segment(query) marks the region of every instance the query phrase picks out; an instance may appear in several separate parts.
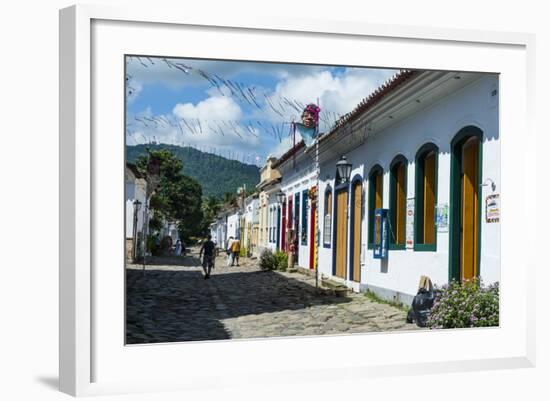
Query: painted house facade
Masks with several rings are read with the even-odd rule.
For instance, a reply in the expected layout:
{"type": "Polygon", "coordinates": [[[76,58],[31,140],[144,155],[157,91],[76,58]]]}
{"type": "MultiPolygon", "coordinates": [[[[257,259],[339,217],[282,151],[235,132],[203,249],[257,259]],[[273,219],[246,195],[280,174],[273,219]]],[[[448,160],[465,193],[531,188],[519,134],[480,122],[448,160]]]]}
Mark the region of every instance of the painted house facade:
{"type": "MultiPolygon", "coordinates": [[[[478,277],[488,284],[500,280],[500,226],[499,222],[500,154],[498,116],[498,76],[489,74],[425,71],[403,71],[341,119],[333,130],[319,140],[320,167],[319,196],[320,229],[319,272],[358,291],[370,290],[385,299],[410,303],[417,290],[420,276],[428,276],[435,284],[442,285],[453,279],[462,280],[478,277]],[[375,209],[388,209],[389,249],[387,259],[374,258],[374,248],[382,228],[375,218],[375,209]],[[337,175],[336,164],[343,155],[351,164],[351,174],[348,181],[337,175]]],[[[294,173],[280,166],[283,177],[282,185],[290,201],[312,184],[307,169],[294,173]]],[[[311,147],[304,154],[313,154],[311,147]]]]}
{"type": "Polygon", "coordinates": [[[132,261],[139,255],[141,249],[141,239],[143,234],[144,222],[144,208],[146,197],[146,188],[147,184],[145,178],[140,175],[134,165],[130,164],[126,164],[125,171],[125,212],[126,216],[125,229],[127,260],[132,261]]]}
{"type": "Polygon", "coordinates": [[[234,208],[227,211],[227,223],[226,242],[231,237],[236,238],[240,238],[240,213],[238,208],[234,208]]]}
{"type": "Polygon", "coordinates": [[[230,205],[225,205],[218,213],[215,221],[210,226],[210,233],[212,238],[220,249],[226,249],[229,237],[231,236],[236,237],[236,233],[238,232],[238,207],[230,205]]]}
{"type": "Polygon", "coordinates": [[[277,244],[273,228],[276,222],[276,212],[273,207],[276,203],[276,195],[280,190],[281,175],[275,166],[277,159],[270,155],[266,160],[266,164],[260,169],[260,182],[256,187],[258,194],[258,246],[255,256],[259,256],[264,249],[268,249],[275,250],[277,244]]]}
{"type": "Polygon", "coordinates": [[[285,194],[285,201],[280,205],[276,205],[276,199],[273,208],[274,212],[279,216],[279,225],[275,227],[276,242],[280,244],[279,249],[288,249],[291,238],[295,238],[296,252],[298,266],[308,269],[315,269],[317,245],[316,240],[315,217],[317,210],[314,203],[310,198],[316,189],[317,181],[314,160],[311,153],[306,153],[303,141],[301,141],[278,159],[274,166],[280,171],[282,178],[279,189],[285,194]]]}
{"type": "Polygon", "coordinates": [[[227,229],[225,216],[219,213],[215,220],[210,225],[210,235],[212,236],[212,240],[216,243],[217,247],[224,249],[225,242],[227,229]]]}
{"type": "Polygon", "coordinates": [[[240,233],[241,243],[247,256],[251,256],[257,252],[258,243],[257,238],[257,234],[259,222],[259,212],[258,208],[259,202],[258,195],[254,194],[244,199],[243,212],[242,210],[240,221],[240,233]]]}

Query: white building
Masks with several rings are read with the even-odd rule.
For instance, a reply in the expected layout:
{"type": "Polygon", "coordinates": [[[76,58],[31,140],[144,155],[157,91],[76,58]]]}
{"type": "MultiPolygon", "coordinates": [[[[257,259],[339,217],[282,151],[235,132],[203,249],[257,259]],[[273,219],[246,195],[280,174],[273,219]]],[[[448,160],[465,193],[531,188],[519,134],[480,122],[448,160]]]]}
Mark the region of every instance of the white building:
{"type": "Polygon", "coordinates": [[[281,244],[277,248],[288,249],[292,235],[296,235],[296,253],[298,266],[309,269],[315,269],[316,236],[314,224],[316,211],[315,205],[310,201],[310,192],[315,191],[317,183],[314,160],[310,154],[305,154],[305,144],[301,141],[279,158],[273,165],[280,172],[282,179],[279,185],[281,190],[285,195],[285,200],[279,209],[275,195],[273,193],[271,210],[274,222],[279,221],[280,225],[273,224],[273,243],[281,244]]]}
{"type": "Polygon", "coordinates": [[[238,227],[237,207],[233,206],[226,206],[219,211],[216,219],[210,226],[210,231],[212,238],[220,249],[226,249],[229,237],[230,236],[235,237],[238,227]]]}
{"type": "Polygon", "coordinates": [[[240,237],[240,211],[236,208],[228,212],[227,217],[227,240],[231,237],[236,238],[240,237]]]}
{"type": "MultiPolygon", "coordinates": [[[[498,281],[500,276],[500,227],[499,220],[500,156],[498,114],[498,76],[490,74],[428,71],[403,71],[358,105],[356,109],[342,118],[334,129],[319,139],[319,201],[320,225],[319,272],[358,291],[370,290],[386,299],[410,303],[417,290],[420,276],[428,276],[435,284],[442,285],[453,279],[465,280],[477,277],[488,283],[498,281]],[[374,249],[381,231],[374,218],[375,209],[388,209],[389,249],[387,259],[374,258],[374,249]],[[337,175],[336,164],[343,155],[351,164],[351,174],[347,182],[337,175]]],[[[314,185],[310,169],[315,151],[312,147],[306,151],[294,148],[296,169],[291,158],[278,166],[283,177],[281,186],[287,194],[287,204],[295,217],[299,212],[299,232],[303,224],[303,203],[295,210],[296,200],[303,202],[305,189],[314,185]]],[[[300,266],[308,266],[303,262],[309,250],[300,243],[300,266]]],[[[306,222],[310,228],[312,219],[308,216],[306,222]]]]}
{"type": "Polygon", "coordinates": [[[172,244],[176,245],[176,243],[180,238],[179,239],[178,222],[176,221],[163,221],[163,226],[160,231],[160,236],[161,238],[166,237],[170,237],[172,241],[172,244]]]}
{"type": "Polygon", "coordinates": [[[127,163],[125,169],[125,213],[126,217],[125,226],[126,248],[127,252],[127,260],[134,260],[135,256],[139,255],[141,249],[141,239],[143,234],[144,220],[144,208],[146,196],[146,181],[137,170],[135,165],[127,163]],[[134,253],[134,246],[137,246],[137,253],[134,253]]]}
{"type": "Polygon", "coordinates": [[[227,230],[226,221],[225,215],[223,213],[219,213],[215,221],[210,224],[210,232],[212,239],[217,245],[219,247],[223,249],[225,248],[226,234],[227,230]]]}
{"type": "Polygon", "coordinates": [[[241,244],[246,250],[247,256],[251,256],[256,254],[258,245],[257,238],[259,219],[259,202],[258,195],[255,194],[248,197],[244,200],[244,209],[241,215],[240,228],[241,244]]]}

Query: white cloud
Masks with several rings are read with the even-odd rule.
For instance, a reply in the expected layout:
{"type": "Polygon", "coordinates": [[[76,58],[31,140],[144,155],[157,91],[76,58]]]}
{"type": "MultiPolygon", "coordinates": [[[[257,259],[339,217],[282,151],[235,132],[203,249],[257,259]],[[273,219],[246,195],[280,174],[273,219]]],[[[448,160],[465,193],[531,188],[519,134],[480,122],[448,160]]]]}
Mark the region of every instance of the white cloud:
{"type": "MultiPolygon", "coordinates": [[[[338,115],[343,115],[353,110],[360,101],[366,97],[396,72],[394,71],[386,70],[346,69],[342,75],[334,75],[328,70],[315,73],[307,76],[291,77],[277,85],[274,97],[284,97],[297,100],[304,104],[311,103],[316,103],[318,98],[322,110],[329,121],[334,122],[338,115]]],[[[321,121],[321,129],[325,131],[329,128],[321,121]]]]}
{"type": "MultiPolygon", "coordinates": [[[[282,139],[282,141],[273,148],[269,153],[274,156],[278,158],[280,157],[290,149],[292,148],[294,142],[292,136],[286,136],[286,137],[282,139]]],[[[296,142],[300,142],[300,138],[296,138],[296,142]]]]}
{"type": "Polygon", "coordinates": [[[321,109],[320,128],[321,132],[326,132],[339,117],[353,110],[361,100],[366,97],[397,72],[394,70],[388,70],[357,68],[349,68],[337,71],[326,68],[304,74],[289,76],[279,81],[262,110],[256,110],[251,118],[265,119],[274,122],[299,120],[302,111],[287,105],[287,100],[300,103],[302,106],[309,103],[315,103],[319,100],[321,109]]]}
{"type": "MultiPolygon", "coordinates": [[[[174,106],[171,113],[161,116],[152,116],[150,109],[138,115],[154,118],[156,122],[144,120],[136,123],[129,134],[128,143],[138,142],[142,143],[148,140],[182,145],[205,146],[245,153],[255,153],[264,156],[271,153],[279,157],[292,146],[292,138],[287,136],[283,125],[283,137],[280,143],[274,134],[272,125],[278,127],[300,117],[300,112],[285,104],[285,99],[305,104],[319,100],[322,109],[321,132],[326,132],[338,117],[353,110],[360,101],[371,93],[394,74],[397,70],[387,70],[358,68],[332,69],[315,66],[294,66],[290,72],[285,72],[286,65],[231,63],[217,63],[203,61],[193,64],[194,68],[201,66],[205,71],[210,67],[217,66],[217,74],[223,77],[247,70],[268,71],[279,78],[278,84],[273,88],[257,86],[258,100],[263,108],[251,110],[240,100],[230,96],[227,89],[224,97],[216,88],[209,88],[206,92],[208,98],[196,104],[190,103],[181,103],[174,106]],[[283,117],[273,111],[263,96],[264,92],[270,96],[270,103],[283,113],[283,117]],[[246,126],[245,121],[267,121],[265,125],[246,126]],[[248,110],[246,116],[243,110],[248,110]]],[[[161,70],[169,69],[166,63],[155,60],[155,64],[143,69],[154,68],[161,70]]],[[[167,72],[182,82],[182,76],[191,77],[180,70],[167,72]]],[[[152,74],[157,80],[162,75],[152,74]]],[[[138,77],[133,77],[140,86],[138,77]]]]}
{"type": "Polygon", "coordinates": [[[228,149],[237,150],[241,153],[248,153],[257,148],[261,145],[260,134],[256,127],[248,127],[239,121],[242,116],[240,106],[230,98],[221,97],[211,97],[195,105],[191,103],[177,104],[171,113],[164,115],[152,115],[150,108],[135,116],[129,118],[128,141],[130,145],[152,141],[171,144],[199,146],[216,149],[228,149]]]}
{"type": "Polygon", "coordinates": [[[241,119],[242,113],[240,107],[232,98],[220,96],[213,96],[194,105],[192,103],[178,104],[174,107],[173,111],[174,115],[180,118],[189,119],[214,120],[231,120],[233,121],[241,119]]]}

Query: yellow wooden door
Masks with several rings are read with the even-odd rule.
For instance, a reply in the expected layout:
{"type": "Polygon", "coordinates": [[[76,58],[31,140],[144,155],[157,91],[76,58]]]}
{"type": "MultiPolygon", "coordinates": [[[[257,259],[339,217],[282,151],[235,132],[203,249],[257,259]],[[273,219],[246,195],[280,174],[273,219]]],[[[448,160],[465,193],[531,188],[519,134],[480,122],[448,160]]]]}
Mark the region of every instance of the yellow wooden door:
{"type": "Polygon", "coordinates": [[[462,217],[461,250],[461,276],[462,280],[468,280],[476,277],[477,270],[478,248],[478,190],[479,186],[478,177],[478,163],[479,141],[477,138],[471,138],[463,144],[462,161],[463,172],[462,177],[462,195],[461,199],[462,217]]]}
{"type": "Polygon", "coordinates": [[[360,281],[360,265],[361,243],[361,225],[362,195],[362,187],[358,182],[354,187],[354,206],[353,237],[353,275],[352,280],[358,282],[360,281]]]}
{"type": "Polygon", "coordinates": [[[346,266],[346,256],[347,234],[347,214],[348,194],[345,190],[337,194],[337,217],[336,240],[336,276],[338,277],[345,278],[346,266]]]}
{"type": "Polygon", "coordinates": [[[375,208],[382,208],[382,174],[378,173],[376,176],[375,200],[375,208]]]}

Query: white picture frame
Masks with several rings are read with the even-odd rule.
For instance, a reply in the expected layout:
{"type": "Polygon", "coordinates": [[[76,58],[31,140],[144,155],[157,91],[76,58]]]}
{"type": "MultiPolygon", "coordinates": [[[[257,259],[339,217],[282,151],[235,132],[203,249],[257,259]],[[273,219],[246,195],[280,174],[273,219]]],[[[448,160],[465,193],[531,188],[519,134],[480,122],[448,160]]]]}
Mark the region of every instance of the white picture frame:
{"type": "MultiPolygon", "coordinates": [[[[76,396],[153,391],[202,389],[207,381],[205,360],[215,358],[219,367],[207,372],[218,386],[245,386],[248,380],[319,380],[374,377],[405,374],[413,370],[417,373],[451,372],[535,366],[533,256],[521,257],[517,247],[521,232],[536,232],[534,219],[523,219],[521,210],[527,210],[528,180],[521,180],[528,170],[534,170],[534,149],[527,144],[535,139],[530,127],[534,82],[534,36],[527,34],[424,28],[300,19],[252,18],[248,16],[228,22],[216,16],[187,14],[177,10],[78,5],[60,11],[60,380],[60,391],[76,396]],[[426,68],[496,72],[501,74],[501,98],[502,184],[500,214],[502,225],[501,324],[500,328],[423,332],[208,342],[125,347],[121,336],[123,309],[123,236],[110,247],[105,226],[120,217],[117,191],[123,192],[122,179],[123,137],[123,126],[115,112],[121,108],[124,53],[180,56],[330,63],[393,67],[426,68]],[[336,51],[301,55],[295,41],[315,47],[321,45],[336,51]],[[347,356],[349,348],[358,350],[349,358],[328,357],[319,350],[342,350],[347,356]],[[220,36],[243,41],[238,48],[215,46],[220,36]],[[368,59],[350,50],[363,47],[367,49],[387,49],[368,59]],[[173,33],[201,41],[201,46],[177,42],[173,33]],[[267,52],[258,45],[259,36],[269,44],[267,52]],[[429,54],[436,49],[440,58],[435,62],[429,54]],[[510,190],[512,182],[521,182],[519,190],[510,190]],[[380,351],[389,347],[394,351],[391,356],[380,351]],[[112,270],[104,270],[106,261],[113,265],[112,270]],[[183,357],[193,369],[182,366],[183,357]],[[110,107],[113,114],[105,114],[105,107],[110,107]],[[521,140],[516,132],[526,132],[521,140]],[[110,202],[118,206],[108,211],[110,202]],[[111,171],[112,180],[103,178],[111,171]]],[[[116,239],[117,225],[112,234],[116,239]]]]}

